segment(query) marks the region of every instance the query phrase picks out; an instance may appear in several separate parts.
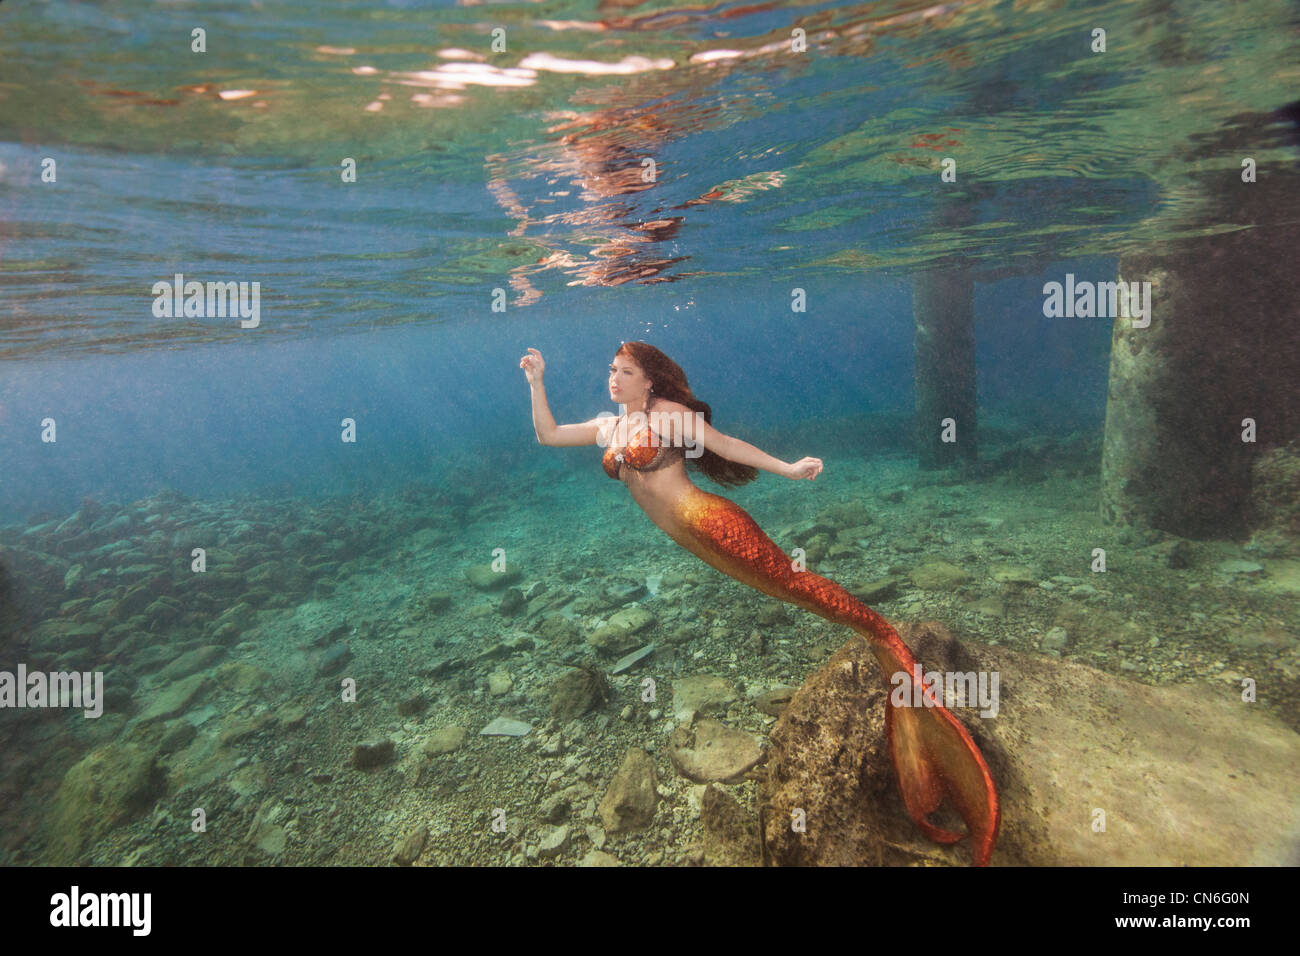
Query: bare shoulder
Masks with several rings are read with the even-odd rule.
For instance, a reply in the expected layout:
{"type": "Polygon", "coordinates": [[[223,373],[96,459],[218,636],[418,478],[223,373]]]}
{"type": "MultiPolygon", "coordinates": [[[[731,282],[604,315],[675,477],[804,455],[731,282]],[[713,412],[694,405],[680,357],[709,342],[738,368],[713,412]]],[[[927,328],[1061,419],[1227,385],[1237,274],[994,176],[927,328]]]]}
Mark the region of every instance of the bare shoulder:
{"type": "Polygon", "coordinates": [[[685,416],[693,414],[693,411],[687,406],[679,402],[660,398],[654,404],[652,412],[660,412],[670,414],[679,414],[685,416]]]}
{"type": "Polygon", "coordinates": [[[691,421],[695,412],[689,407],[679,402],[661,398],[656,401],[651,409],[652,425],[663,438],[671,443],[683,441],[683,428],[686,435],[692,434],[691,421]]]}

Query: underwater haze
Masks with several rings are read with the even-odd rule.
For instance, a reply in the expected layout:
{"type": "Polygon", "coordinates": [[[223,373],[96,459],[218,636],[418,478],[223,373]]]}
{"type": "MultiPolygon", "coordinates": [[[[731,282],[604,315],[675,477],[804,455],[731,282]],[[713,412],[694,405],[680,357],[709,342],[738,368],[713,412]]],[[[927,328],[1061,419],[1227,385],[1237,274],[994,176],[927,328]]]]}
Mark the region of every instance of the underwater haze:
{"type": "Polygon", "coordinates": [[[1300,432],[1296,279],[1300,16],[1282,0],[1084,3],[995,0],[685,4],[660,0],[476,3],[182,3],[133,7],[55,0],[0,8],[0,864],[31,865],[1239,865],[1300,863],[1300,432]],[[648,342],[682,368],[690,393],[657,382],[659,400],[708,403],[712,455],[757,468],[757,480],[723,486],[699,459],[644,473],[630,444],[606,473],[597,440],[557,444],[547,428],[625,412],[609,393],[610,365],[625,342],[648,342]],[[930,825],[969,836],[951,845],[927,838],[930,825]],[[544,377],[520,365],[532,348],[545,359],[544,377]]]}

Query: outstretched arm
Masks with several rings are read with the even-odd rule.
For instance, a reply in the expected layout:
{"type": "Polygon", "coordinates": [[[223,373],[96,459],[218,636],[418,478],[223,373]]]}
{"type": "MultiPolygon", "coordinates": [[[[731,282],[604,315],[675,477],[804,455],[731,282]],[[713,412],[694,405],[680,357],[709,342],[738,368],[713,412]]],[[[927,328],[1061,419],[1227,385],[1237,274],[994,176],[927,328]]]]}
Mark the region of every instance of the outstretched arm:
{"type": "Polygon", "coordinates": [[[551,446],[581,446],[599,444],[601,427],[613,419],[598,417],[584,423],[557,425],[549,408],[543,381],[545,363],[538,349],[528,348],[530,354],[521,358],[520,366],[524,371],[530,386],[532,402],[532,413],[536,436],[540,444],[551,446]]]}
{"type": "Polygon", "coordinates": [[[775,458],[749,443],[718,431],[698,416],[692,415],[683,418],[683,428],[687,438],[692,438],[706,449],[712,451],[729,460],[793,479],[815,479],[822,469],[823,465],[820,459],[806,457],[794,463],[788,463],[775,458]]]}

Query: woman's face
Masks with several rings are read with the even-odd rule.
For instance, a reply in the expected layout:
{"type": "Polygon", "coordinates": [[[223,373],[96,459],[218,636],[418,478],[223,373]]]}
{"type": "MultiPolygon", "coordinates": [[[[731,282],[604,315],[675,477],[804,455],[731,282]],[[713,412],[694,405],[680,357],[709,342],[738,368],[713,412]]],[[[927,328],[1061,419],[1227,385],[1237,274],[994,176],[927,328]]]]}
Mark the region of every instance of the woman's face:
{"type": "Polygon", "coordinates": [[[647,400],[652,384],[639,366],[623,353],[615,356],[609,367],[609,389],[611,398],[615,403],[639,405],[647,400]]]}

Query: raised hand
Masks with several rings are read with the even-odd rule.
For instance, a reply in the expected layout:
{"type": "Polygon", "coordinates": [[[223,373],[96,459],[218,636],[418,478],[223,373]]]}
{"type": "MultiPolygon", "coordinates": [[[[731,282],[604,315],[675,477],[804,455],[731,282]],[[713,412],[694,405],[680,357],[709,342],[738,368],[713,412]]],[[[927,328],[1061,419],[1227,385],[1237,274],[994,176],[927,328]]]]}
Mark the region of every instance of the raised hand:
{"type": "Polygon", "coordinates": [[[527,380],[531,386],[542,382],[545,366],[545,362],[540,352],[536,349],[531,347],[526,350],[530,353],[522,357],[520,361],[520,368],[524,370],[527,380]]]}

